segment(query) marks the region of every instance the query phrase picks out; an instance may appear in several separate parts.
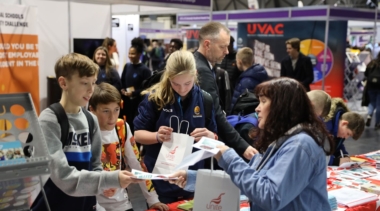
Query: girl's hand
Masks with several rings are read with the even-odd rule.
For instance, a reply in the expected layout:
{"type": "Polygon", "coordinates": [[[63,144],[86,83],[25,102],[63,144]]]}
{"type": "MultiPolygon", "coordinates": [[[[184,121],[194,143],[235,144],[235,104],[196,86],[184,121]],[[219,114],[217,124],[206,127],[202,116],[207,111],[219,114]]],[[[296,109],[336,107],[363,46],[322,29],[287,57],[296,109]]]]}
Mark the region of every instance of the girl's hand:
{"type": "Polygon", "coordinates": [[[195,141],[196,142],[197,142],[203,137],[207,137],[213,139],[215,138],[215,134],[211,131],[210,131],[206,128],[197,128],[192,132],[191,131],[190,136],[194,137],[195,141]]]}
{"type": "Polygon", "coordinates": [[[173,129],[169,127],[165,126],[161,126],[157,132],[157,137],[159,142],[166,142],[171,140],[171,136],[173,129]]]}

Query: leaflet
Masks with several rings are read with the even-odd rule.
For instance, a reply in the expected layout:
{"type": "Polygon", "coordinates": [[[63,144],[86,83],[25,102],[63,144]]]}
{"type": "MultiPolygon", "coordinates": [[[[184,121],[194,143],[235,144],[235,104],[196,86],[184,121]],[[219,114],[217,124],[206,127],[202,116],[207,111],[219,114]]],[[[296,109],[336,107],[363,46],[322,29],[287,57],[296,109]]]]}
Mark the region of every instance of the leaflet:
{"type": "Polygon", "coordinates": [[[201,149],[185,157],[179,165],[175,167],[175,170],[180,170],[186,167],[191,166],[202,160],[209,158],[215,155],[219,152],[219,148],[216,146],[225,145],[224,143],[216,140],[205,137],[202,137],[199,142],[193,145],[194,148],[201,149]]]}
{"type": "Polygon", "coordinates": [[[131,177],[135,179],[148,180],[169,180],[169,177],[170,179],[170,180],[175,180],[179,178],[171,178],[170,177],[170,174],[154,174],[137,170],[134,169],[133,168],[131,173],[135,175],[134,177],[131,177]]]}
{"type": "Polygon", "coordinates": [[[215,155],[216,154],[219,152],[219,148],[216,146],[225,145],[223,142],[213,139],[205,137],[202,137],[197,143],[192,146],[195,148],[200,149],[205,151],[210,152],[215,155]]]}

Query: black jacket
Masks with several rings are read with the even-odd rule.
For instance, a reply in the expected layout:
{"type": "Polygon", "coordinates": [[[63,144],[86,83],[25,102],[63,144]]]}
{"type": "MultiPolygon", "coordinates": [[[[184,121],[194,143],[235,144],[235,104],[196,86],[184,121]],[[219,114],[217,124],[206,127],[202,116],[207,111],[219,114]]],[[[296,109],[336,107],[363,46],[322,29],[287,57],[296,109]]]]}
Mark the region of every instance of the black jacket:
{"type": "Polygon", "coordinates": [[[236,51],[232,51],[234,52],[231,52],[227,55],[225,57],[219,66],[220,66],[220,68],[225,70],[228,72],[230,84],[231,86],[231,94],[233,94],[233,91],[237,83],[238,78],[241,73],[242,72],[238,70],[236,63],[236,51]]]}
{"type": "Polygon", "coordinates": [[[228,123],[219,103],[218,89],[215,78],[215,72],[211,68],[206,58],[199,52],[195,52],[194,55],[196,61],[196,65],[200,84],[200,87],[207,92],[210,93],[214,100],[215,116],[219,138],[227,145],[233,148],[241,156],[249,146],[249,145],[229,123],[228,123]]]}
{"type": "Polygon", "coordinates": [[[299,52],[299,56],[296,64],[296,68],[293,70],[292,62],[290,57],[289,56],[284,59],[281,63],[281,76],[283,77],[287,77],[295,79],[301,83],[305,87],[306,91],[310,91],[310,85],[313,81],[314,79],[314,75],[312,63],[310,58],[306,56],[299,52]]]}

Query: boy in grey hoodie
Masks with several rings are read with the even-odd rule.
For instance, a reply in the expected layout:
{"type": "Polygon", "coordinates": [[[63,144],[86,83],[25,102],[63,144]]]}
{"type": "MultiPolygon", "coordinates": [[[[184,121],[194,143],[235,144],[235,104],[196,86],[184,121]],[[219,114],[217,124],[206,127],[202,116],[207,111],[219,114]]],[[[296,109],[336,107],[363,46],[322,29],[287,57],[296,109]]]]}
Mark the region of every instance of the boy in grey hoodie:
{"type": "MultiPolygon", "coordinates": [[[[68,139],[65,146],[62,146],[61,137],[61,128],[56,115],[50,108],[45,109],[39,116],[39,121],[47,143],[49,153],[52,159],[50,165],[51,173],[50,177],[44,186],[48,201],[51,210],[58,211],[77,210],[88,211],[96,209],[96,200],[95,195],[99,194],[106,190],[113,188],[126,188],[130,183],[139,182],[135,179],[132,179],[133,174],[127,171],[115,171],[111,172],[103,171],[100,160],[101,150],[101,141],[99,128],[96,116],[92,115],[94,122],[94,126],[93,131],[89,131],[89,126],[84,111],[81,107],[86,106],[93,93],[95,85],[98,66],[87,57],[75,53],[71,53],[60,58],[55,65],[55,72],[59,85],[62,89],[62,94],[60,102],[68,118],[69,124],[69,130],[68,139]],[[92,133],[93,140],[90,139],[90,133],[92,133]]],[[[41,192],[32,206],[33,211],[47,210],[41,192]]]]}

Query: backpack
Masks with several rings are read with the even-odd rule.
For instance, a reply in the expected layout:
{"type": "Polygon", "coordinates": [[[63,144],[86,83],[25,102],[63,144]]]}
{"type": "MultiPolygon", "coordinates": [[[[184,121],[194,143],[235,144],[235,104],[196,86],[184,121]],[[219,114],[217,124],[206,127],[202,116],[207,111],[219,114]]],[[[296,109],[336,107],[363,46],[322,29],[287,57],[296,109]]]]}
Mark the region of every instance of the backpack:
{"type": "Polygon", "coordinates": [[[231,95],[231,88],[230,83],[229,76],[227,71],[218,67],[216,70],[215,75],[216,73],[216,83],[218,87],[218,91],[220,103],[221,108],[228,113],[230,112],[231,108],[230,108],[232,96],[231,95]]]}
{"type": "Polygon", "coordinates": [[[255,126],[256,127],[258,126],[258,122],[257,115],[256,113],[252,113],[244,116],[236,115],[230,115],[226,117],[227,121],[229,122],[231,126],[235,128],[237,125],[245,123],[249,123],[255,126]]]}
{"type": "Polygon", "coordinates": [[[159,82],[164,71],[165,70],[160,70],[162,71],[154,72],[153,75],[146,79],[142,82],[142,87],[143,89],[147,89],[156,84],[159,82]]]}
{"type": "MultiPolygon", "coordinates": [[[[128,132],[127,134],[127,128],[124,120],[119,118],[116,123],[115,128],[116,131],[118,136],[120,147],[123,149],[125,148],[125,144],[131,144],[134,154],[136,158],[139,162],[143,171],[148,172],[146,167],[141,156],[138,148],[133,136],[129,143],[128,141],[127,143],[128,132]]],[[[148,191],[149,192],[154,191],[154,189],[153,184],[151,180],[145,180],[145,184],[148,191]]],[[[121,157],[121,163],[122,161],[121,168],[125,170],[126,164],[126,163],[124,159],[124,154],[121,157]]],[[[123,151],[122,149],[122,153],[124,153],[124,149],[123,151]]]]}
{"type": "MultiPolygon", "coordinates": [[[[64,109],[60,103],[55,103],[49,106],[49,107],[55,114],[57,118],[59,124],[61,128],[61,135],[62,149],[67,145],[69,132],[69,122],[68,118],[64,109]]],[[[91,142],[92,142],[93,138],[93,134],[94,126],[95,125],[94,120],[90,113],[85,109],[81,108],[86,117],[89,127],[89,134],[91,142]]]]}
{"type": "Polygon", "coordinates": [[[380,69],[377,68],[379,67],[374,67],[374,68],[369,74],[367,79],[367,83],[371,84],[373,86],[379,87],[380,89],[380,69]]]}
{"type": "Polygon", "coordinates": [[[246,90],[245,93],[241,94],[238,98],[232,110],[231,111],[231,115],[239,115],[244,116],[255,112],[256,107],[258,106],[260,102],[256,95],[248,90],[246,90]]]}

